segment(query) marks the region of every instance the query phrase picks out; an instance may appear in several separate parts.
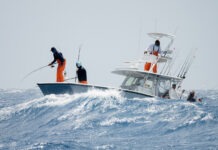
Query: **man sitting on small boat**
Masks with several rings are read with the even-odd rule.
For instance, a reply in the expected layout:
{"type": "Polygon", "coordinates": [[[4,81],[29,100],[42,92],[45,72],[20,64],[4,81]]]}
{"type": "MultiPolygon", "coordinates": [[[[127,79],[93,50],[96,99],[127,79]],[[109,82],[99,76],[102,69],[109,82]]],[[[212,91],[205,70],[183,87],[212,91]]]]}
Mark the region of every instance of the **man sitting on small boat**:
{"type": "MultiPolygon", "coordinates": [[[[153,55],[157,57],[159,53],[160,55],[162,52],[160,45],[160,41],[158,40],[156,40],[155,43],[150,45],[144,53],[145,54],[147,54],[148,53],[153,55]]],[[[157,62],[154,63],[156,64],[152,64],[152,62],[146,62],[144,66],[144,70],[146,71],[150,71],[150,68],[153,67],[153,73],[157,73],[157,62]]]]}
{"type": "Polygon", "coordinates": [[[85,68],[82,66],[81,62],[77,62],[76,65],[77,69],[78,67],[77,71],[76,71],[79,83],[83,84],[87,84],[87,76],[85,68]]]}

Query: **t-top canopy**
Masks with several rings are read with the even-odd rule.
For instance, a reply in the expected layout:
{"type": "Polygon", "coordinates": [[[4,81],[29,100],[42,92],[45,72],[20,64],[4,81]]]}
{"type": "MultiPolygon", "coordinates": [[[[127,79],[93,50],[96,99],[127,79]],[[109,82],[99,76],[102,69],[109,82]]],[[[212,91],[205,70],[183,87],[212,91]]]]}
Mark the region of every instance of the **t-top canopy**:
{"type": "Polygon", "coordinates": [[[142,78],[146,76],[153,77],[157,77],[161,79],[165,79],[179,81],[184,80],[181,78],[172,76],[164,75],[156,73],[154,73],[143,71],[138,70],[126,69],[117,69],[113,71],[112,72],[112,73],[125,76],[129,76],[138,77],[138,78],[142,77],[142,78]]]}
{"type": "Polygon", "coordinates": [[[148,33],[149,36],[155,39],[159,39],[163,37],[166,37],[172,39],[176,38],[172,35],[167,34],[163,33],[148,33]]]}

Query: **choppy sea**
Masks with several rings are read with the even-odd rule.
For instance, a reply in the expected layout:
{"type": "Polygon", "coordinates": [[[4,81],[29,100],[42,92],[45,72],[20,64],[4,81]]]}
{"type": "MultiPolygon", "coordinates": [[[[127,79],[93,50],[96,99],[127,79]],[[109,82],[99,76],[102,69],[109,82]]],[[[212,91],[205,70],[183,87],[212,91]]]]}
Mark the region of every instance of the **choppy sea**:
{"type": "Polygon", "coordinates": [[[39,89],[17,90],[6,90],[0,89],[0,149],[18,149],[33,150],[44,149],[48,150],[63,149],[94,149],[98,150],[123,149],[135,149],[139,150],[144,149],[154,150],[189,149],[206,149],[213,150],[218,149],[218,90],[198,90],[197,95],[203,98],[203,102],[191,103],[184,100],[169,100],[158,98],[128,99],[123,97],[122,93],[113,90],[105,91],[101,91],[93,90],[86,93],[73,95],[53,95],[43,96],[39,89]]]}

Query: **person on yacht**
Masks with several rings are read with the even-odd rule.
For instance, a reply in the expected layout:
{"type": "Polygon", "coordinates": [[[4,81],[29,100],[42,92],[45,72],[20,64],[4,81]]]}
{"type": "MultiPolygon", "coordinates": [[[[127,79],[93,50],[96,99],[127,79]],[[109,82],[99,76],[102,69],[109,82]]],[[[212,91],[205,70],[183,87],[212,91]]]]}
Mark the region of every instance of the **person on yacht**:
{"type": "Polygon", "coordinates": [[[82,66],[81,62],[77,62],[76,65],[77,69],[76,73],[78,78],[79,83],[83,84],[87,84],[88,82],[87,83],[87,78],[86,69],[82,66]]]}
{"type": "Polygon", "coordinates": [[[172,84],[172,87],[169,91],[169,98],[172,99],[176,99],[176,100],[180,99],[178,92],[176,90],[176,84],[172,84]]]}
{"type": "Polygon", "coordinates": [[[195,91],[191,91],[188,96],[187,101],[192,102],[202,102],[201,98],[196,98],[195,95],[195,91]]]}
{"type": "Polygon", "coordinates": [[[144,85],[145,83],[143,79],[141,79],[138,84],[140,85],[137,87],[137,89],[138,91],[144,93],[145,91],[145,86],[144,85]]]}
{"type": "Polygon", "coordinates": [[[170,99],[169,92],[169,90],[166,90],[162,96],[162,98],[166,99],[170,99]]]}
{"type": "MultiPolygon", "coordinates": [[[[156,40],[155,43],[150,45],[144,53],[145,54],[149,53],[150,54],[155,55],[153,56],[157,56],[162,53],[162,51],[160,45],[160,41],[158,40],[156,40]]],[[[146,62],[144,66],[144,69],[146,72],[147,70],[148,72],[153,65],[153,73],[157,73],[157,61],[154,65],[154,67],[153,64],[150,62],[146,62]]]]}

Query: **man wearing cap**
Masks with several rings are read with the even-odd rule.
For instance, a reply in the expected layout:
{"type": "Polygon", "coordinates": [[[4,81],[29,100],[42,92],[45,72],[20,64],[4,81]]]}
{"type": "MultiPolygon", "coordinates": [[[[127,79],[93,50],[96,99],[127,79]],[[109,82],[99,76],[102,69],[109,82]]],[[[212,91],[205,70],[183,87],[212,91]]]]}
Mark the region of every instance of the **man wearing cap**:
{"type": "Polygon", "coordinates": [[[87,80],[87,76],[85,68],[82,66],[81,62],[77,62],[76,64],[77,70],[78,71],[76,71],[79,83],[83,84],[87,84],[88,83],[87,80]]]}
{"type": "Polygon", "coordinates": [[[62,53],[57,51],[55,47],[53,47],[52,46],[51,51],[53,54],[54,60],[49,64],[47,65],[53,67],[53,64],[57,61],[58,64],[56,78],[56,82],[64,82],[65,79],[64,78],[63,72],[64,72],[66,64],[66,61],[63,56],[62,53]]]}
{"type": "MultiPolygon", "coordinates": [[[[158,40],[156,40],[155,43],[150,45],[147,49],[148,50],[143,53],[146,54],[148,53],[153,55],[157,57],[159,53],[160,55],[162,51],[160,45],[160,41],[158,40]]],[[[149,71],[152,65],[152,63],[150,62],[146,62],[144,66],[144,70],[147,71],[149,71]]],[[[155,63],[153,67],[153,73],[157,73],[157,64],[155,63]]]]}

